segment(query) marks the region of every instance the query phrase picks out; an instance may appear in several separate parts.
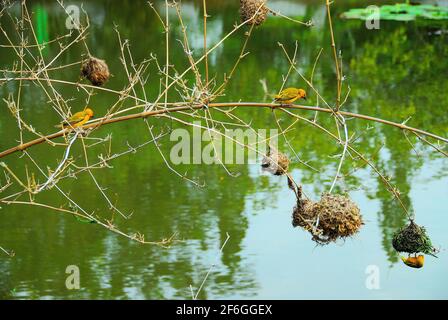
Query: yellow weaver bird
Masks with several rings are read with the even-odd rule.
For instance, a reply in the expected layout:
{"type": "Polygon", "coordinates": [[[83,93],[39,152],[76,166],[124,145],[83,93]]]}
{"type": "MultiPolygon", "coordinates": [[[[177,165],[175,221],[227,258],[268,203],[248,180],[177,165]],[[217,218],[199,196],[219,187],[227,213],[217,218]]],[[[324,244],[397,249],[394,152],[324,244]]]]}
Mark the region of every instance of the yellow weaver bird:
{"type": "Polygon", "coordinates": [[[407,258],[401,257],[402,261],[408,266],[414,268],[419,268],[423,267],[424,263],[424,256],[422,255],[417,256],[419,257],[409,257],[407,258]]]}
{"type": "Polygon", "coordinates": [[[306,100],[306,94],[305,90],[296,88],[287,88],[283,90],[279,93],[280,94],[275,95],[275,100],[276,102],[280,102],[282,104],[291,104],[298,99],[302,99],[306,100]]]}
{"type": "Polygon", "coordinates": [[[87,107],[82,111],[78,112],[74,114],[66,120],[65,120],[59,125],[55,127],[59,127],[62,126],[62,128],[69,127],[69,126],[75,128],[83,126],[86,122],[90,120],[94,115],[93,110],[88,107],[87,107]]]}

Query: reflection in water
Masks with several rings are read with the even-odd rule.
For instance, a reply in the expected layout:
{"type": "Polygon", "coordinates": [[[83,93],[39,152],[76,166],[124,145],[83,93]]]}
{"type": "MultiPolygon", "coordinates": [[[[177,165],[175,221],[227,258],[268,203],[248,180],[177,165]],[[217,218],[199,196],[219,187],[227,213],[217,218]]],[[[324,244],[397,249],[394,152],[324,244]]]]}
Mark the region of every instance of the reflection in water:
{"type": "MultiPolygon", "coordinates": [[[[441,91],[441,85],[444,80],[437,81],[437,75],[445,72],[448,65],[445,59],[436,62],[435,56],[448,54],[448,49],[443,39],[435,39],[429,36],[426,27],[422,31],[416,30],[408,30],[403,26],[399,27],[393,26],[386,26],[387,37],[377,37],[365,43],[362,47],[357,47],[363,54],[352,59],[350,65],[360,84],[360,88],[364,87],[376,94],[363,94],[360,89],[355,91],[355,97],[359,94],[359,110],[363,114],[375,109],[375,114],[381,114],[390,119],[408,119],[408,123],[413,126],[430,128],[434,132],[444,135],[448,132],[446,122],[446,110],[437,106],[447,105],[448,99],[441,91]],[[414,39],[418,39],[418,47],[413,44],[414,39]]],[[[412,211],[412,200],[409,195],[411,188],[410,180],[413,174],[424,165],[422,154],[426,151],[414,145],[415,137],[406,133],[381,127],[381,132],[375,140],[375,146],[384,143],[387,149],[387,155],[382,159],[378,161],[380,169],[391,177],[394,184],[399,188],[404,204],[412,211]],[[410,142],[406,142],[405,135],[409,136],[410,142]]],[[[406,218],[397,202],[390,198],[390,193],[379,187],[374,197],[382,201],[382,209],[379,217],[383,232],[383,244],[391,262],[396,262],[398,258],[391,245],[392,234],[398,228],[404,225],[406,218]]],[[[417,220],[420,213],[416,212],[417,220]]]]}
{"type": "MultiPolygon", "coordinates": [[[[33,11],[36,13],[35,18],[35,27],[37,40],[38,44],[43,45],[49,41],[48,25],[48,15],[45,8],[40,5],[36,5],[33,11]]],[[[43,50],[43,54],[47,54],[47,50],[43,50]]]]}
{"type": "MultiPolygon", "coordinates": [[[[191,298],[190,284],[197,289],[217,254],[219,261],[198,298],[255,297],[265,282],[282,278],[279,271],[267,280],[259,275],[266,273],[257,259],[265,253],[247,245],[248,233],[256,233],[259,243],[267,249],[274,238],[279,238],[290,229],[290,210],[274,207],[292,199],[293,195],[286,191],[284,180],[262,175],[255,166],[236,166],[229,168],[240,175],[234,179],[219,166],[186,166],[178,169],[206,183],[206,187],[200,189],[179,179],[164,164],[156,149],[150,146],[135,155],[131,154],[113,161],[113,169],[94,172],[100,184],[107,187],[112,198],[124,212],[134,212],[131,220],[116,219],[117,225],[126,232],[140,231],[149,239],[156,240],[177,233],[185,241],[167,249],[137,245],[93,225],[84,224],[69,216],[63,216],[37,207],[5,206],[1,209],[0,244],[10,247],[17,253],[14,259],[0,258],[0,298],[139,298],[144,299],[191,298]],[[80,291],[70,292],[65,289],[65,267],[72,264],[80,266],[82,287],[80,291]],[[271,224],[286,220],[281,229],[268,229],[272,234],[263,234],[264,227],[250,223],[265,210],[282,214],[268,214],[271,224]],[[221,254],[219,249],[229,233],[231,238],[221,254]]],[[[377,116],[399,122],[410,117],[408,124],[445,136],[448,132],[446,111],[447,97],[444,93],[447,49],[446,38],[427,35],[434,28],[416,24],[384,23],[380,31],[367,33],[361,22],[335,20],[336,38],[342,40],[344,67],[352,91],[345,110],[377,116]]],[[[327,47],[329,36],[323,6],[304,1],[273,1],[272,8],[295,14],[304,20],[313,19],[317,27],[309,30],[271,16],[261,28],[256,29],[248,46],[249,56],[242,61],[222,101],[260,100],[264,95],[259,79],[265,79],[270,93],[276,91],[289,66],[278,46],[280,41],[292,52],[295,39],[299,40],[298,68],[306,75],[310,75],[317,54],[322,46],[327,47]]],[[[124,86],[117,37],[112,27],[116,22],[123,39],[129,39],[135,61],[141,61],[153,51],[158,57],[164,57],[163,35],[159,22],[150,8],[145,3],[104,1],[87,4],[92,24],[88,41],[95,55],[106,59],[115,76],[107,86],[118,90],[124,86]]],[[[422,169],[428,170],[439,155],[420,144],[416,137],[409,134],[409,143],[401,131],[350,119],[349,129],[357,138],[354,146],[374,162],[399,190],[404,204],[412,210],[413,177],[422,169]]],[[[341,152],[340,147],[310,126],[300,124],[287,136],[293,147],[309,166],[293,163],[293,175],[303,183],[307,194],[315,199],[330,186],[338,164],[333,156],[341,152]]],[[[378,223],[382,236],[382,245],[390,264],[398,261],[391,244],[392,233],[406,222],[406,217],[381,180],[370,174],[368,167],[358,159],[346,159],[342,172],[346,174],[336,191],[362,192],[371,199],[364,209],[379,200],[378,223]]],[[[88,176],[84,175],[77,180],[67,179],[60,185],[87,209],[105,217],[110,217],[109,208],[88,176]]],[[[235,4],[210,1],[208,43],[215,43],[232,28],[238,17],[235,4]]],[[[40,131],[48,132],[49,124],[58,123],[56,115],[50,115],[47,122],[39,121],[48,114],[46,97],[30,86],[23,97],[23,116],[40,131]]],[[[100,138],[112,133],[114,153],[142,142],[148,137],[144,126],[126,122],[96,133],[100,138]]],[[[243,31],[228,39],[211,57],[211,65],[217,78],[230,71],[244,41],[243,31]]],[[[201,8],[193,1],[185,1],[182,10],[195,57],[202,55],[201,8]]],[[[334,97],[334,77],[330,52],[324,51],[313,78],[324,97],[334,97]]],[[[171,11],[172,62],[179,70],[188,65],[179,42],[181,34],[175,11],[171,11]]],[[[15,144],[19,133],[11,116],[0,117],[1,150],[15,144]]],[[[259,128],[276,128],[271,113],[242,109],[237,115],[259,128]]],[[[29,152],[40,163],[54,167],[61,156],[61,149],[39,146],[29,152]]],[[[47,8],[49,39],[57,35],[65,20],[53,4],[42,2],[41,8],[47,8]]],[[[102,115],[116,97],[98,93],[89,100],[102,115]]],[[[66,202],[53,190],[38,195],[36,201],[58,206],[66,202]]],[[[62,93],[75,99],[71,102],[74,108],[85,101],[84,93],[73,88],[59,86],[62,93]]],[[[5,159],[9,166],[22,172],[24,163],[33,169],[33,164],[15,155],[5,159]]],[[[60,64],[76,61],[84,52],[82,47],[75,47],[61,58],[60,64]]],[[[280,264],[307,265],[302,256],[286,252],[280,264]]],[[[11,93],[17,94],[17,84],[9,83],[0,87],[1,96],[5,98],[11,93]]],[[[154,78],[145,88],[150,97],[158,96],[159,82],[154,78]]],[[[3,51],[0,61],[0,69],[10,64],[15,58],[11,51],[3,51]]],[[[275,283],[268,290],[283,298],[297,298],[294,294],[281,295],[286,289],[275,283]]],[[[57,77],[76,80],[79,71],[76,66],[57,77]]],[[[161,119],[149,119],[160,132],[172,124],[161,119]]],[[[326,115],[316,115],[321,124],[333,129],[334,124],[326,115]]],[[[446,179],[447,166],[430,180],[446,179]]],[[[284,129],[292,123],[291,119],[278,114],[284,129]]],[[[287,85],[303,84],[298,76],[294,74],[287,85]]],[[[163,151],[169,152],[170,142],[166,139],[162,141],[163,151]]],[[[309,92],[309,104],[317,103],[316,96],[309,92]]],[[[92,158],[105,150],[92,148],[92,158]]],[[[81,146],[74,146],[73,154],[81,155],[81,146]]],[[[348,5],[338,5],[335,10],[343,12],[348,5]]],[[[313,265],[300,274],[320,269],[313,265]]],[[[281,148],[292,155],[284,140],[281,148]]],[[[56,53],[49,47],[49,58],[56,53]]]]}

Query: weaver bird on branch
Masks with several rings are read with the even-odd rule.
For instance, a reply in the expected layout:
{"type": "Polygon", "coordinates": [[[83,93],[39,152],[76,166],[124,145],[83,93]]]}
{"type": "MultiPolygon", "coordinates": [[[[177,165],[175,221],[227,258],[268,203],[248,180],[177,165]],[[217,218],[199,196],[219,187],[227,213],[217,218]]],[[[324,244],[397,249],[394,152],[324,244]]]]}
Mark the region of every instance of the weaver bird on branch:
{"type": "Polygon", "coordinates": [[[283,90],[279,93],[280,94],[275,95],[275,100],[276,102],[280,102],[282,104],[291,104],[295,101],[299,99],[303,99],[306,100],[306,94],[305,90],[296,88],[287,88],[283,90]]]}
{"type": "Polygon", "coordinates": [[[77,128],[82,126],[94,116],[93,110],[88,107],[87,106],[84,110],[76,113],[64,121],[59,125],[55,127],[60,127],[64,128],[69,127],[77,128]]]}

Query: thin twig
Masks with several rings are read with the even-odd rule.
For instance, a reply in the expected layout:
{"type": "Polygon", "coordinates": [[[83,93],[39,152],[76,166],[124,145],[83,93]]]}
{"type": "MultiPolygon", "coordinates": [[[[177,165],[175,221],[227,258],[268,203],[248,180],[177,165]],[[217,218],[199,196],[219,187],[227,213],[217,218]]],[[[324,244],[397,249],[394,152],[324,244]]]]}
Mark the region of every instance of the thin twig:
{"type": "Polygon", "coordinates": [[[190,289],[192,293],[192,296],[193,300],[197,300],[198,297],[204,285],[210,274],[213,270],[220,256],[223,252],[224,248],[229,240],[230,238],[229,232],[228,234],[226,231],[226,238],[219,251],[215,258],[215,260],[207,272],[196,293],[197,294],[193,294],[193,289],[192,285],[190,285],[190,289]]]}
{"type": "MultiPolygon", "coordinates": [[[[163,114],[167,114],[194,109],[202,109],[203,105],[181,105],[181,106],[138,113],[123,116],[114,118],[110,118],[106,120],[102,119],[92,122],[83,126],[83,129],[91,129],[99,127],[99,122],[101,122],[101,126],[124,121],[155,116],[159,116],[163,114]]],[[[448,139],[423,130],[408,126],[403,124],[369,116],[350,112],[339,111],[340,114],[344,116],[357,118],[365,120],[377,122],[404,130],[410,131],[433,138],[442,142],[448,143],[448,139]]],[[[67,127],[67,129],[36,139],[6,150],[0,153],[0,159],[6,156],[19,151],[23,151],[35,145],[58,138],[67,134],[73,130],[67,127]]],[[[281,107],[277,104],[269,103],[243,102],[227,102],[225,103],[212,103],[207,106],[210,108],[240,107],[252,107],[257,108],[262,107],[271,109],[281,107]]],[[[283,105],[282,108],[287,109],[296,109],[312,111],[316,111],[324,113],[333,113],[333,110],[317,107],[298,105],[283,105]]]]}

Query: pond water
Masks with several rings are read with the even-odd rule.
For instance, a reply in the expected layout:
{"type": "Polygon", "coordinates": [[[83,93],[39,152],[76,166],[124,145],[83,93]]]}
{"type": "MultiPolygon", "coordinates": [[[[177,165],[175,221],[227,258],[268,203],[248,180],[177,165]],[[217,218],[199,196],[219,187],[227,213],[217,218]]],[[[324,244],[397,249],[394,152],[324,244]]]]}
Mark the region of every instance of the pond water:
{"type": "MultiPolygon", "coordinates": [[[[206,185],[202,189],[182,179],[166,166],[157,149],[152,145],[109,162],[113,168],[94,170],[95,178],[122,213],[134,212],[130,220],[124,220],[117,214],[113,222],[126,233],[141,232],[147,240],[157,240],[174,235],[182,241],[168,248],[139,244],[96,225],[83,223],[69,215],[42,207],[0,203],[0,247],[15,251],[15,257],[0,254],[0,298],[16,299],[142,299],[191,298],[190,285],[197,290],[211,266],[215,264],[198,297],[204,299],[448,299],[448,213],[445,206],[448,193],[448,162],[439,152],[398,129],[360,120],[348,119],[349,134],[358,137],[352,145],[374,163],[400,191],[405,206],[414,211],[417,223],[426,227],[435,246],[441,249],[437,258],[428,256],[422,270],[405,267],[391,246],[392,233],[407,223],[406,215],[379,178],[366,164],[349,156],[342,167],[343,178],[338,181],[334,192],[348,193],[361,209],[365,224],[355,237],[325,246],[317,246],[306,231],[291,226],[291,214],[296,199],[283,178],[262,173],[258,164],[228,166],[235,176],[230,176],[221,165],[192,165],[172,166],[177,170],[206,185]],[[66,268],[71,265],[79,267],[81,289],[66,289],[66,268]],[[375,286],[371,287],[372,275],[377,275],[375,286]],[[220,253],[228,234],[230,238],[220,253]]],[[[348,85],[352,89],[343,110],[379,117],[420,128],[445,137],[448,133],[448,72],[446,24],[417,22],[381,22],[380,30],[367,30],[364,22],[340,20],[338,15],[349,8],[363,5],[364,1],[335,1],[334,28],[338,49],[342,52],[345,95],[348,85]]],[[[270,1],[273,8],[303,21],[313,19],[315,26],[310,28],[270,16],[263,26],[255,29],[246,49],[250,54],[243,59],[220,101],[269,101],[259,80],[265,80],[269,92],[277,92],[290,66],[278,42],[292,55],[297,40],[297,68],[309,78],[319,51],[324,48],[314,73],[314,84],[326,101],[334,104],[336,84],[324,1],[285,1],[270,1]]],[[[165,50],[164,34],[157,17],[145,1],[90,1],[83,5],[91,20],[87,43],[93,54],[106,60],[114,77],[105,86],[120,91],[128,81],[120,60],[120,47],[115,25],[122,39],[128,39],[134,60],[137,64],[154,52],[163,66],[165,50]]],[[[291,174],[310,198],[317,199],[330,188],[343,147],[308,123],[299,120],[286,135],[292,150],[283,138],[279,139],[280,149],[292,159],[291,174]]],[[[22,117],[40,132],[51,133],[59,119],[39,86],[27,83],[21,95],[22,117]]],[[[109,206],[89,174],[83,173],[76,179],[65,179],[58,185],[86,210],[110,219],[109,206]]],[[[106,126],[93,132],[89,137],[104,138],[111,133],[113,154],[151,139],[143,120],[133,120],[106,126]]],[[[66,17],[54,1],[29,1],[28,7],[35,17],[36,28],[44,41],[65,33],[66,17]]],[[[238,2],[232,1],[209,1],[208,43],[213,45],[231,31],[238,18],[238,2]]],[[[239,30],[212,53],[209,60],[210,76],[219,81],[232,69],[244,42],[244,30],[239,30]]],[[[188,26],[188,36],[195,58],[202,53],[202,13],[199,1],[182,1],[183,23],[188,26]]],[[[180,73],[189,65],[179,42],[183,35],[175,11],[170,9],[171,62],[180,73]]],[[[0,122],[0,152],[15,145],[19,139],[17,123],[2,100],[0,122]]],[[[257,129],[276,129],[277,125],[272,110],[251,108],[234,112],[257,129]]],[[[55,169],[65,149],[42,144],[29,149],[29,153],[41,167],[55,169]]],[[[44,178],[29,158],[17,153],[1,159],[24,180],[28,169],[42,183],[44,178]]],[[[97,90],[88,103],[100,117],[118,99],[115,94],[97,90]]],[[[74,110],[85,104],[86,94],[73,86],[55,84],[74,110]]],[[[54,188],[35,196],[35,202],[67,208],[67,201],[54,188]]],[[[158,95],[160,87],[158,70],[151,64],[145,91],[150,100],[158,95]]],[[[79,61],[86,49],[76,44],[60,56],[56,66],[79,61]]],[[[78,81],[79,64],[65,69],[49,71],[55,79],[78,81]]],[[[8,68],[17,59],[11,48],[0,47],[0,69],[8,68]]],[[[18,95],[18,81],[11,81],[0,86],[1,98],[18,95]]],[[[157,132],[179,125],[161,117],[148,120],[157,132]]],[[[335,133],[334,121],[327,114],[319,114],[316,121],[335,133]]],[[[78,141],[70,152],[79,165],[84,165],[82,149],[78,141]]],[[[287,81],[287,86],[308,87],[294,71],[287,81]]],[[[43,51],[45,61],[52,61],[59,48],[51,45],[43,51]]],[[[8,16],[2,16],[0,25],[10,34],[15,33],[8,16]]],[[[89,150],[91,162],[107,149],[108,144],[89,150]]],[[[161,140],[161,149],[167,156],[173,144],[167,136],[161,140]]],[[[284,129],[295,120],[277,112],[284,129]]],[[[319,102],[312,90],[308,90],[308,106],[319,102]]],[[[155,1],[155,6],[165,20],[163,1],[155,1]]],[[[312,120],[314,112],[294,111],[312,120]]],[[[0,193],[0,199],[12,193],[12,189],[0,193]]],[[[11,14],[20,15],[20,8],[11,8],[11,14]]],[[[27,194],[16,201],[30,201],[27,194]]],[[[7,183],[1,172],[0,185],[7,183]]],[[[24,139],[32,139],[34,135],[26,133],[24,139]]],[[[8,44],[2,33],[0,43],[8,44]]],[[[180,99],[173,94],[168,101],[180,99]]]]}

